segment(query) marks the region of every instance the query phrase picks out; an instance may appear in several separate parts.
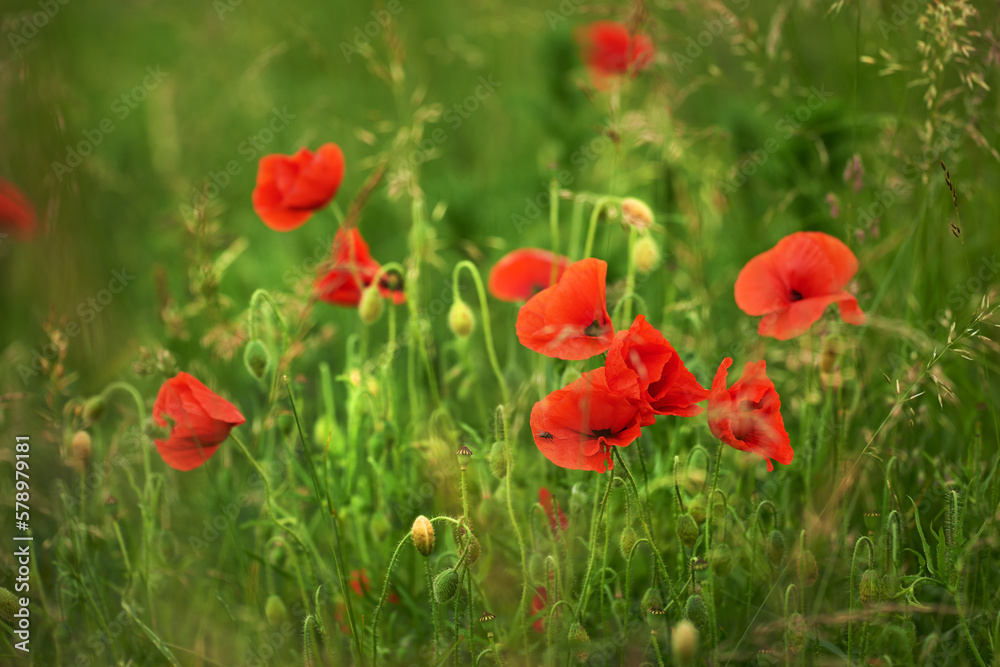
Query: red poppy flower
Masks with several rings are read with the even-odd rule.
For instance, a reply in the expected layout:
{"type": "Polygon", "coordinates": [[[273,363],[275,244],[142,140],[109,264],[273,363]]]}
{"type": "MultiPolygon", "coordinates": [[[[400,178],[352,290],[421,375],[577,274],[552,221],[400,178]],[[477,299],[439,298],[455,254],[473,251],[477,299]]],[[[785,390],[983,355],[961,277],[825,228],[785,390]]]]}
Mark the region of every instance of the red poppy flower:
{"type": "Polygon", "coordinates": [[[190,470],[203,464],[209,459],[228,436],[232,428],[245,422],[245,418],[234,405],[224,399],[188,373],[180,372],[161,386],[153,407],[153,419],[158,426],[166,428],[168,417],[172,422],[169,438],[155,440],[157,451],[170,467],[180,470],[190,470]]]}
{"type": "Polygon", "coordinates": [[[785,237],[773,248],[751,259],[740,272],[735,285],[735,300],[740,309],[752,316],[764,315],[758,327],[759,334],[785,340],[802,334],[821,317],[825,309],[834,302],[838,304],[841,317],[846,323],[858,325],[865,323],[865,315],[859,308],[856,297],[843,290],[858,270],[858,261],[847,245],[838,239],[820,232],[797,232],[785,237]]]}
{"type": "Polygon", "coordinates": [[[252,195],[253,207],[265,224],[276,231],[290,231],[304,224],[315,212],[328,204],[335,196],[344,178],[345,168],[344,156],[339,146],[333,143],[326,143],[314,153],[305,147],[292,156],[273,154],[263,157],[259,162],[256,186],[252,195]]]}
{"type": "Polygon", "coordinates": [[[598,86],[606,85],[606,79],[643,69],[651,62],[654,52],[654,46],[649,37],[641,33],[632,34],[625,25],[612,21],[598,21],[580,29],[577,33],[577,40],[582,48],[584,61],[598,86]]]}
{"type": "Polygon", "coordinates": [[[559,529],[566,530],[568,526],[568,519],[563,511],[561,504],[558,509],[558,521],[557,521],[552,494],[547,488],[543,487],[539,489],[539,501],[548,518],[551,530],[555,534],[559,529]]]}
{"type": "Polygon", "coordinates": [[[712,385],[708,409],[708,421],[712,434],[725,443],[737,449],[758,454],[767,461],[768,471],[773,470],[772,459],[785,465],[790,464],[794,453],[780,413],[780,399],[773,383],[767,376],[765,360],[746,364],[741,378],[727,390],[727,371],[733,360],[727,357],[720,365],[712,385]]]}
{"type": "MultiPolygon", "coordinates": [[[[331,304],[356,307],[360,302],[362,290],[372,283],[381,266],[371,255],[368,245],[356,228],[345,229],[340,227],[333,242],[331,268],[317,280],[314,286],[314,292],[318,298],[331,304]]],[[[391,285],[392,277],[383,274],[378,290],[384,297],[392,299],[397,305],[406,302],[405,294],[399,287],[391,285]]]]}
{"type": "Polygon", "coordinates": [[[37,225],[37,216],[33,205],[19,189],[8,181],[0,178],[0,232],[11,234],[17,238],[27,240],[33,236],[37,225]]]}
{"type": "Polygon", "coordinates": [[[608,349],[613,339],[614,329],[606,307],[605,296],[607,264],[602,260],[588,258],[571,264],[558,282],[535,295],[521,307],[516,323],[516,332],[521,343],[532,350],[551,357],[569,360],[587,359],[608,349]]]}
{"type": "MultiPolygon", "coordinates": [[[[357,570],[351,571],[348,582],[351,589],[358,597],[362,598],[371,591],[370,581],[364,568],[357,570]]],[[[350,627],[346,620],[346,605],[342,602],[338,602],[335,608],[335,620],[339,623],[342,634],[350,634],[350,627]]],[[[400,601],[398,596],[390,590],[386,598],[389,603],[398,605],[400,601]]]]}
{"type": "Polygon", "coordinates": [[[615,336],[608,354],[605,367],[608,386],[614,391],[635,401],[647,404],[652,411],[644,416],[642,426],[652,424],[656,418],[650,413],[688,417],[700,414],[703,409],[696,404],[708,398],[708,392],[687,369],[675,350],[659,331],[650,325],[642,315],[638,315],[628,331],[619,331],[615,336]]]}
{"type": "Polygon", "coordinates": [[[643,414],[641,406],[609,388],[605,378],[605,368],[598,368],[563,388],[555,391],[534,405],[529,419],[536,446],[553,463],[563,468],[603,472],[614,467],[610,446],[627,446],[639,436],[643,414]]]}
{"type": "MultiPolygon", "coordinates": [[[[532,600],[530,614],[532,617],[541,612],[547,607],[547,589],[543,585],[536,588],[536,593],[532,600]]],[[[532,624],[533,629],[538,633],[544,632],[544,617],[540,616],[532,624]]]]}
{"type": "Polygon", "coordinates": [[[488,290],[496,298],[502,301],[512,302],[527,301],[539,291],[551,285],[552,270],[553,262],[557,264],[556,282],[562,276],[569,264],[569,259],[563,256],[556,256],[550,251],[533,248],[524,248],[510,252],[498,261],[491,270],[488,279],[488,290]]]}

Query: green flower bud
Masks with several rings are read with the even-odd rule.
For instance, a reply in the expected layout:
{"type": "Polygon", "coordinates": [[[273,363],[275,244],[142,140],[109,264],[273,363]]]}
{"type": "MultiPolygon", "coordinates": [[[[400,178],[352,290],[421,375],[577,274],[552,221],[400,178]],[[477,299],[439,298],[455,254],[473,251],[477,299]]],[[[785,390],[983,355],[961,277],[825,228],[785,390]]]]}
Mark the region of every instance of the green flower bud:
{"type": "Polygon", "coordinates": [[[681,541],[686,547],[691,548],[695,545],[699,536],[699,528],[697,522],[688,512],[679,517],[676,526],[676,534],[681,541]]]}
{"type": "Polygon", "coordinates": [[[695,658],[697,653],[699,637],[697,628],[689,620],[683,619],[674,627],[671,638],[671,646],[674,663],[680,667],[690,667],[695,664],[695,658]]]}
{"type": "Polygon", "coordinates": [[[709,560],[713,571],[719,576],[725,578],[732,572],[734,565],[730,548],[727,544],[723,543],[717,545],[712,548],[709,560]]]}
{"type": "Polygon", "coordinates": [[[481,552],[481,546],[479,541],[469,528],[462,526],[456,526],[455,531],[455,538],[462,563],[472,567],[477,561],[481,552]]]}
{"type": "Polygon", "coordinates": [[[493,443],[488,459],[490,470],[497,479],[503,479],[507,473],[507,463],[504,442],[497,441],[493,443]]]}
{"type": "Polygon", "coordinates": [[[101,419],[105,410],[105,402],[102,395],[97,395],[87,400],[83,407],[83,418],[89,423],[93,423],[101,419]]]}
{"type": "Polygon", "coordinates": [[[637,534],[633,527],[630,525],[624,528],[620,537],[620,547],[623,557],[627,560],[632,551],[632,549],[638,540],[637,534]]]}
{"type": "Polygon", "coordinates": [[[684,617],[691,621],[699,630],[703,630],[708,622],[708,611],[703,599],[700,595],[695,594],[690,596],[685,604],[684,613],[684,617]]]}
{"type": "Polygon", "coordinates": [[[84,466],[90,460],[92,452],[92,440],[90,434],[83,430],[80,430],[75,433],[71,441],[71,448],[74,461],[77,465],[84,466]]]}
{"type": "Polygon", "coordinates": [[[288,615],[286,607],[279,595],[273,594],[267,598],[265,606],[265,615],[269,623],[273,627],[277,627],[281,626],[283,622],[287,620],[288,615]]]}
{"type": "Polygon", "coordinates": [[[19,602],[17,596],[6,588],[0,587],[0,618],[2,618],[9,624],[14,625],[14,615],[20,608],[19,602]]]}
{"type": "Polygon", "coordinates": [[[802,578],[806,586],[811,586],[818,579],[818,565],[814,555],[808,550],[804,550],[800,555],[798,559],[797,566],[799,574],[802,578]]]}
{"type": "Polygon", "coordinates": [[[703,524],[705,522],[707,514],[707,499],[704,494],[698,493],[688,504],[688,510],[691,515],[699,525],[703,524]]]}
{"type": "Polygon", "coordinates": [[[244,352],[243,359],[246,369],[250,375],[259,380],[264,377],[270,364],[270,356],[266,347],[261,341],[256,339],[250,341],[246,347],[244,352]]]}
{"type": "Polygon", "coordinates": [[[437,575],[433,584],[433,591],[434,599],[439,603],[445,603],[452,599],[455,595],[458,589],[459,581],[459,576],[454,569],[448,569],[437,575]]]}
{"type": "Polygon", "coordinates": [[[650,235],[646,234],[639,238],[634,246],[632,255],[634,264],[639,272],[643,274],[648,274],[658,266],[660,262],[660,250],[655,240],[650,235]]]}
{"type": "Polygon", "coordinates": [[[801,651],[805,645],[807,637],[808,628],[805,620],[802,614],[795,612],[786,620],[786,635],[787,643],[790,649],[795,652],[801,651]]]}
{"type": "Polygon", "coordinates": [[[475,321],[473,312],[463,300],[459,299],[453,303],[449,311],[449,325],[453,333],[460,338],[465,338],[469,336],[474,329],[475,321]]]}
{"type": "Polygon", "coordinates": [[[435,536],[433,526],[429,519],[425,515],[420,515],[415,520],[412,526],[411,533],[412,540],[418,552],[425,557],[429,557],[434,550],[435,542],[435,536]]]}
{"type": "Polygon", "coordinates": [[[765,549],[771,564],[776,568],[780,566],[784,559],[785,549],[785,542],[783,534],[777,530],[772,530],[768,538],[765,549]]]}
{"type": "Polygon", "coordinates": [[[863,603],[878,602],[881,598],[881,581],[877,572],[871,568],[867,568],[862,575],[859,588],[859,597],[863,603]]]}
{"type": "MultiPolygon", "coordinates": [[[[586,645],[590,643],[590,639],[588,634],[579,622],[573,622],[567,635],[567,639],[571,644],[578,645],[586,645]]],[[[576,657],[582,662],[586,662],[589,656],[586,650],[579,650],[576,657]]]]}
{"type": "Polygon", "coordinates": [[[374,284],[364,289],[359,302],[358,311],[361,321],[366,325],[373,325],[380,317],[384,308],[383,300],[377,285],[374,284]]]}

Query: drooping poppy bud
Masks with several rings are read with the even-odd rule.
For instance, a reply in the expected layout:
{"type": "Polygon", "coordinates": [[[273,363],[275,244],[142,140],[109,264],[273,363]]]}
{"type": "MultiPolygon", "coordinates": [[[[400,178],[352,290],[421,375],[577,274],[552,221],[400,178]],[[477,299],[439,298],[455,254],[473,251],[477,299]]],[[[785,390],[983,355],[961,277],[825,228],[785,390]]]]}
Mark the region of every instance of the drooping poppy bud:
{"type": "Polygon", "coordinates": [[[671,646],[674,662],[680,667],[691,667],[694,663],[698,647],[698,630],[689,620],[685,619],[679,622],[674,628],[671,637],[671,646]]]}
{"type": "Polygon", "coordinates": [[[426,516],[420,515],[415,520],[412,526],[411,533],[412,540],[418,552],[428,558],[434,550],[435,542],[435,535],[432,523],[426,516]]]}
{"type": "Polygon", "coordinates": [[[676,534],[683,544],[688,548],[693,548],[699,536],[699,528],[697,523],[690,513],[686,513],[679,516],[676,526],[676,534]]]}
{"type": "Polygon", "coordinates": [[[477,562],[481,552],[481,546],[478,539],[469,528],[460,525],[455,527],[455,539],[459,552],[461,558],[460,562],[466,565],[471,566],[477,562]]]}
{"type": "Polygon", "coordinates": [[[92,440],[90,434],[83,430],[80,430],[75,433],[72,439],[71,444],[72,454],[77,465],[81,466],[85,466],[91,457],[92,451],[92,440]]]}
{"type": "Polygon", "coordinates": [[[780,566],[784,559],[785,551],[785,540],[783,534],[777,530],[772,530],[768,537],[766,545],[766,552],[770,560],[772,565],[776,568],[780,566]]]}
{"type": "Polygon", "coordinates": [[[463,300],[459,299],[453,303],[449,311],[449,325],[453,333],[460,338],[465,338],[469,336],[474,329],[475,321],[474,315],[469,307],[463,300]]]}
{"type": "Polygon", "coordinates": [[[624,223],[640,231],[648,229],[654,223],[654,217],[651,208],[644,202],[636,198],[629,197],[622,200],[620,207],[621,207],[622,218],[624,223]]]}
{"type": "Polygon", "coordinates": [[[645,274],[649,273],[659,266],[661,256],[659,247],[655,240],[649,235],[645,234],[637,240],[633,248],[632,258],[635,265],[639,272],[645,274]]]}
{"type": "Polygon", "coordinates": [[[248,343],[244,353],[243,360],[246,368],[250,375],[259,380],[263,378],[270,364],[270,356],[265,346],[260,340],[254,339],[248,343]]]}
{"type": "Polygon", "coordinates": [[[105,409],[105,401],[103,395],[96,395],[87,400],[83,407],[83,417],[88,423],[92,424],[100,420],[104,413],[105,409]]]}
{"type": "Polygon", "coordinates": [[[265,615],[270,625],[275,628],[280,626],[287,620],[288,614],[286,607],[280,596],[273,594],[267,598],[265,606],[265,615]]]}
{"type": "Polygon", "coordinates": [[[859,596],[862,602],[866,604],[879,601],[881,598],[881,581],[877,572],[871,568],[867,568],[862,575],[859,587],[859,596]]]}
{"type": "Polygon", "coordinates": [[[383,300],[377,285],[371,285],[362,291],[361,298],[358,307],[358,311],[359,317],[364,324],[369,326],[377,322],[381,316],[384,309],[383,300]]]}
{"type": "Polygon", "coordinates": [[[623,556],[627,561],[638,539],[636,532],[631,525],[627,525],[622,531],[620,538],[620,549],[623,556]]]}
{"type": "Polygon", "coordinates": [[[497,441],[493,443],[488,459],[489,465],[491,471],[497,479],[503,479],[507,473],[507,463],[504,442],[497,441]]]}
{"type": "Polygon", "coordinates": [[[707,608],[703,599],[700,595],[695,594],[688,597],[684,610],[684,617],[691,621],[699,630],[703,630],[707,624],[709,619],[707,608]]]}
{"type": "Polygon", "coordinates": [[[443,603],[447,602],[453,598],[457,592],[459,581],[459,576],[454,569],[448,569],[437,575],[433,584],[433,593],[435,601],[439,603],[443,603]]]}
{"type": "Polygon", "coordinates": [[[712,547],[711,553],[709,558],[712,569],[719,577],[724,578],[728,576],[732,571],[734,565],[730,548],[727,544],[722,543],[712,547]]]}

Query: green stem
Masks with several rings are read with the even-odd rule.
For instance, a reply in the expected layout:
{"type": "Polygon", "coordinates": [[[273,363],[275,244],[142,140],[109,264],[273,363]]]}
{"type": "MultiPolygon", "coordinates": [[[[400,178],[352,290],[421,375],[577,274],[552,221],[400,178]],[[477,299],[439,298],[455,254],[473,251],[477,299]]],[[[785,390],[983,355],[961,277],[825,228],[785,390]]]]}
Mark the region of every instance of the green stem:
{"type": "Polygon", "coordinates": [[[856,586],[856,577],[858,556],[862,545],[867,546],[869,554],[868,563],[869,568],[873,566],[875,558],[875,549],[874,544],[871,539],[866,536],[862,536],[856,541],[851,564],[848,627],[847,657],[849,664],[852,660],[853,623],[854,613],[854,606],[856,586]]]}
{"type": "Polygon", "coordinates": [[[512,500],[511,480],[514,467],[512,452],[508,438],[509,430],[504,407],[500,404],[497,408],[495,420],[497,432],[497,440],[503,442],[506,460],[507,471],[505,476],[506,496],[507,507],[511,523],[515,533],[521,558],[522,578],[522,590],[521,605],[523,638],[525,649],[525,667],[530,667],[530,658],[528,644],[528,623],[529,609],[528,593],[529,581],[526,551],[524,542],[513,507],[512,500]]]}
{"type": "Polygon", "coordinates": [[[377,651],[379,617],[387,595],[391,574],[399,554],[404,545],[408,540],[412,540],[409,533],[401,539],[393,553],[389,563],[384,582],[382,592],[375,610],[372,624],[373,644],[372,662],[373,667],[377,665],[378,654],[377,651]]]}
{"type": "Polygon", "coordinates": [[[456,264],[453,271],[453,296],[455,304],[460,301],[459,290],[458,286],[461,269],[465,268],[472,276],[475,283],[480,303],[481,316],[483,321],[483,330],[489,359],[501,390],[504,405],[509,404],[509,391],[504,377],[498,362],[492,335],[492,330],[488,304],[485,291],[480,274],[477,268],[471,261],[463,260],[456,264]]]}
{"type": "MultiPolygon", "coordinates": [[[[559,228],[559,212],[558,183],[554,177],[550,182],[550,217],[549,217],[553,259],[559,256],[560,239],[559,228]]],[[[552,264],[549,284],[554,285],[557,280],[559,263],[553,260],[552,264]]]]}
{"type": "Polygon", "coordinates": [[[589,594],[589,584],[597,548],[597,536],[599,532],[601,519],[603,517],[614,479],[614,475],[609,475],[607,484],[599,506],[597,504],[597,497],[596,492],[599,487],[599,477],[595,491],[595,512],[592,523],[589,551],[588,563],[583,583],[583,589],[577,603],[574,613],[574,618],[579,622],[581,618],[581,614],[586,605],[589,594]]]}
{"type": "Polygon", "coordinates": [[[637,239],[637,231],[635,227],[630,227],[628,246],[628,253],[625,296],[623,298],[625,303],[623,313],[623,317],[620,323],[620,328],[627,328],[631,322],[632,304],[634,298],[634,294],[636,278],[636,266],[634,258],[634,249],[637,239]]]}
{"type": "Polygon", "coordinates": [[[591,256],[596,232],[597,225],[602,209],[609,203],[619,198],[608,196],[603,196],[598,198],[593,208],[588,227],[587,235],[583,254],[583,258],[587,258],[591,256]]]}

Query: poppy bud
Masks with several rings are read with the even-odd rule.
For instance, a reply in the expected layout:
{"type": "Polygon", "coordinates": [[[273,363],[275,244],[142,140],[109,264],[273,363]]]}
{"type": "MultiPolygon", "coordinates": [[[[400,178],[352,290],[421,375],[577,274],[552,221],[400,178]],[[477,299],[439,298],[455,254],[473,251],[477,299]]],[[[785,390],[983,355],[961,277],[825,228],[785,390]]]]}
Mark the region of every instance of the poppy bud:
{"type": "Polygon", "coordinates": [[[812,585],[816,580],[818,576],[818,564],[812,552],[808,550],[804,550],[799,557],[797,565],[800,576],[803,580],[806,586],[812,585]]]}
{"type": "Polygon", "coordinates": [[[638,539],[636,532],[633,527],[630,525],[624,528],[620,537],[620,547],[623,557],[627,560],[632,550],[638,539]]]}
{"type": "Polygon", "coordinates": [[[73,437],[71,443],[71,447],[73,454],[75,463],[82,465],[86,465],[91,456],[92,450],[92,445],[91,436],[85,431],[81,430],[76,432],[73,437]]]}
{"type": "Polygon", "coordinates": [[[726,577],[733,571],[733,561],[731,551],[727,544],[722,543],[715,546],[711,549],[710,563],[713,570],[720,577],[726,577]]]}
{"type": "Polygon", "coordinates": [[[700,595],[691,595],[686,602],[683,615],[700,629],[704,629],[708,622],[708,611],[703,599],[700,595]]]}
{"type": "Polygon", "coordinates": [[[685,546],[689,548],[693,547],[697,541],[699,534],[699,528],[697,523],[690,513],[685,513],[678,518],[676,529],[676,533],[678,537],[685,546]]]}
{"type": "Polygon", "coordinates": [[[674,663],[680,667],[690,667],[694,662],[698,647],[698,629],[689,621],[684,619],[674,627],[671,638],[671,647],[674,660],[674,663]]]}
{"type": "Polygon", "coordinates": [[[488,461],[491,471],[497,479],[503,479],[507,473],[507,462],[504,447],[504,443],[500,441],[494,442],[488,457],[488,461]]]}
{"type": "Polygon", "coordinates": [[[453,333],[460,338],[465,338],[469,336],[474,329],[475,321],[474,315],[469,307],[463,300],[459,299],[452,304],[449,313],[449,325],[453,333]]]}
{"type": "Polygon", "coordinates": [[[259,340],[254,339],[249,342],[244,353],[243,360],[246,368],[250,375],[259,380],[263,378],[270,364],[270,356],[264,344],[259,340]]]}
{"type": "Polygon", "coordinates": [[[475,565],[481,553],[481,546],[479,541],[471,531],[463,526],[457,526],[455,529],[455,536],[459,551],[459,554],[462,558],[461,562],[469,566],[475,565]]]}
{"type": "Polygon", "coordinates": [[[640,273],[647,274],[653,270],[659,265],[660,259],[660,251],[658,246],[654,239],[647,234],[642,236],[636,243],[633,248],[633,262],[640,273]]]}
{"type": "Polygon", "coordinates": [[[439,603],[443,603],[447,602],[453,598],[458,590],[459,580],[459,576],[454,569],[449,569],[438,574],[434,581],[433,588],[433,593],[435,601],[439,603]]]}
{"type": "Polygon", "coordinates": [[[688,504],[688,509],[691,515],[699,525],[705,522],[707,514],[707,500],[703,493],[698,493],[688,504]]]}
{"type": "Polygon", "coordinates": [[[429,557],[433,551],[435,544],[435,538],[433,526],[428,518],[423,515],[419,515],[415,520],[412,526],[411,533],[411,538],[418,552],[425,557],[429,557]]]}
{"type": "Polygon", "coordinates": [[[801,613],[795,612],[787,619],[786,630],[787,644],[791,650],[796,652],[801,651],[805,644],[807,636],[807,626],[804,618],[801,613]]]}
{"type": "Polygon", "coordinates": [[[880,600],[881,596],[881,582],[878,574],[873,568],[867,568],[862,575],[859,588],[859,597],[863,603],[876,602],[880,600]]]}
{"type": "Polygon", "coordinates": [[[83,418],[89,423],[93,423],[101,419],[104,413],[105,407],[105,402],[103,396],[97,395],[87,400],[83,407],[83,418]]]}
{"type": "Polygon", "coordinates": [[[624,223],[633,227],[639,230],[643,230],[652,225],[654,219],[652,210],[646,203],[636,198],[629,197],[622,200],[621,205],[622,216],[624,223]]]}
{"type": "Polygon", "coordinates": [[[6,588],[0,586],[0,618],[2,618],[9,624],[14,625],[15,613],[19,611],[20,607],[17,596],[6,588]]]}
{"type": "MultiPolygon", "coordinates": [[[[572,644],[589,644],[590,640],[589,635],[579,622],[573,622],[570,628],[566,639],[572,644]]],[[[588,657],[587,651],[582,650],[577,653],[578,659],[582,662],[586,662],[588,657]]]]}
{"type": "Polygon", "coordinates": [[[364,324],[369,326],[377,322],[383,312],[384,306],[382,297],[378,290],[378,286],[374,284],[363,290],[358,306],[359,317],[364,324]]]}
{"type": "Polygon", "coordinates": [[[282,623],[286,621],[288,616],[287,609],[281,598],[277,594],[272,594],[267,598],[265,606],[265,615],[269,623],[273,627],[279,627],[282,623]]]}
{"type": "Polygon", "coordinates": [[[768,556],[771,562],[774,567],[779,567],[784,559],[785,547],[785,542],[782,532],[773,529],[769,535],[765,549],[768,556]]]}

